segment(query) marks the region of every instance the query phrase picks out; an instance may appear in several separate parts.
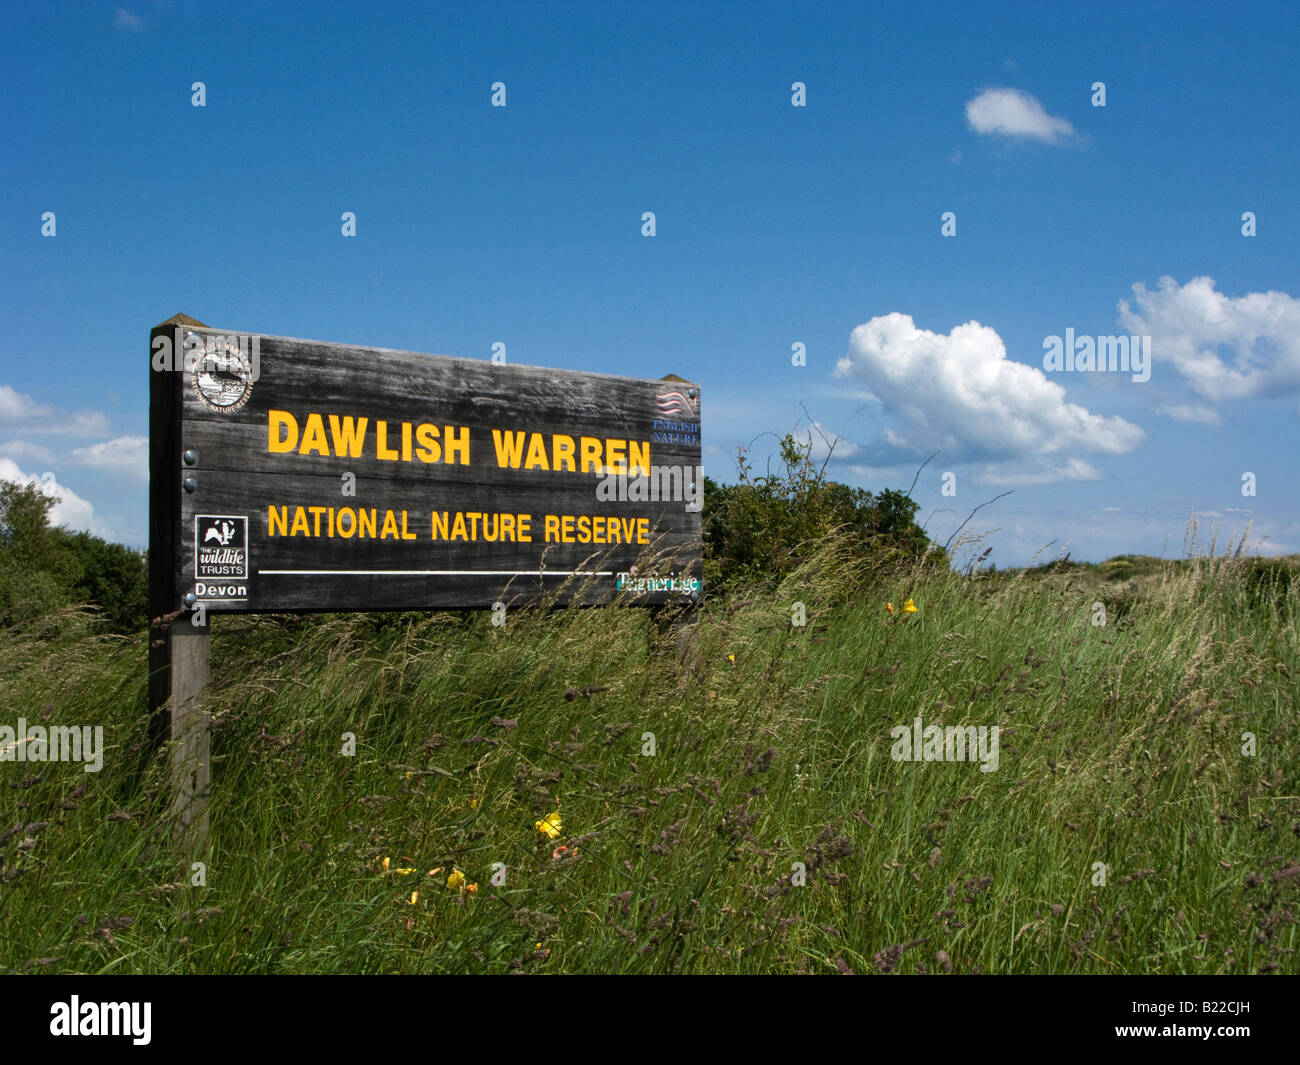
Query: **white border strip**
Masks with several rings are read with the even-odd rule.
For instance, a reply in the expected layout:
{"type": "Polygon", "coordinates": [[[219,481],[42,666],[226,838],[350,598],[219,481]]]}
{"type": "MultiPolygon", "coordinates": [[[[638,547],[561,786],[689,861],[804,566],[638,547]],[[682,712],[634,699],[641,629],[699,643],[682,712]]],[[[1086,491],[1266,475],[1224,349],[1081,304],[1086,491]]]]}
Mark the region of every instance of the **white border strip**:
{"type": "Polygon", "coordinates": [[[614,571],[486,571],[480,570],[448,571],[358,570],[268,570],[258,569],[258,575],[339,575],[354,576],[358,575],[377,576],[533,576],[537,577],[558,576],[614,576],[614,571]]]}

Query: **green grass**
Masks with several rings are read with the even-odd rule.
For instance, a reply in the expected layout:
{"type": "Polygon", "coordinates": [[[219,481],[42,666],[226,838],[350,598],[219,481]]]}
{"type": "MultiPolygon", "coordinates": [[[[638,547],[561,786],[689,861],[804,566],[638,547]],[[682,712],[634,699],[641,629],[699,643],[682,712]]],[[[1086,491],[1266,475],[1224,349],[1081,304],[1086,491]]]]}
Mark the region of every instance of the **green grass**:
{"type": "Polygon", "coordinates": [[[776,972],[1297,973],[1300,806],[1296,730],[1298,584],[1264,600],[1248,593],[1248,559],[1209,557],[1170,562],[1129,555],[1124,566],[1071,566],[967,577],[950,572],[863,573],[831,545],[779,587],[706,604],[688,642],[636,609],[522,611],[496,629],[486,615],[216,619],[213,629],[213,793],[208,848],[193,854],[171,844],[165,762],[148,748],[144,639],[99,636],[75,613],[0,634],[0,723],[103,724],[109,750],[98,775],[69,764],[0,762],[0,972],[776,972]],[[1000,764],[893,762],[889,730],[920,715],[926,723],[1001,726],[1000,764]],[[559,807],[562,835],[544,841],[534,823],[559,807]],[[465,895],[444,886],[454,866],[480,887],[465,895]],[[884,620],[910,596],[920,613],[884,620]],[[192,884],[194,861],[206,862],[206,886],[192,884]],[[347,732],[358,737],[355,757],[340,754],[347,732]],[[805,604],[807,625],[791,625],[795,602],[805,604]],[[1094,862],[1109,867],[1105,886],[1094,885],[1094,862]],[[491,884],[494,861],[506,866],[504,886],[491,884]],[[1242,755],[1244,732],[1254,733],[1257,754],[1242,755]],[[1106,604],[1107,624],[1093,625],[1095,602],[1106,604]]]}

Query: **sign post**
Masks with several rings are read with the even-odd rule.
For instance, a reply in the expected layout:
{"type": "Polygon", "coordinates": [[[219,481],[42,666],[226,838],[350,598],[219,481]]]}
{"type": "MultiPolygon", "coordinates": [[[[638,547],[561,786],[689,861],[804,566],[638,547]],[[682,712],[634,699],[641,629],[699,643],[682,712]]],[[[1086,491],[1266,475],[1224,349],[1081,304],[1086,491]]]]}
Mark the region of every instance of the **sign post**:
{"type": "Polygon", "coordinates": [[[209,780],[207,720],[198,697],[209,676],[208,625],[215,613],[296,612],[489,608],[502,613],[526,603],[651,606],[698,604],[702,589],[700,389],[674,375],[656,381],[219,330],[179,314],[151,332],[151,615],[163,632],[151,648],[151,700],[158,737],[172,740],[180,824],[203,833],[209,780]]]}
{"type": "MultiPolygon", "coordinates": [[[[210,639],[208,627],[194,625],[195,615],[181,607],[173,581],[182,469],[178,450],[180,395],[184,373],[155,372],[150,377],[150,503],[149,614],[151,618],[149,668],[150,732],[155,744],[171,742],[172,808],[178,840],[201,846],[207,835],[207,801],[210,782],[210,720],[199,699],[210,678],[210,639]]],[[[151,354],[161,340],[170,343],[175,331],[203,324],[179,314],[155,327],[151,334],[151,354]]]]}

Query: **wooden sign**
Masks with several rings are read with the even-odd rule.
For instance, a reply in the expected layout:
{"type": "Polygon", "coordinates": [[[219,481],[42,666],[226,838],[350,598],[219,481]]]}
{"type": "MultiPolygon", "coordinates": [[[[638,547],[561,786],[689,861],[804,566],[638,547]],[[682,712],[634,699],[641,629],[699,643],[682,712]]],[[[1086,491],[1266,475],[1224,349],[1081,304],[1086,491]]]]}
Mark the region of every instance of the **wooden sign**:
{"type": "Polygon", "coordinates": [[[647,380],[218,330],[177,318],[151,334],[151,558],[159,567],[158,604],[225,612],[350,611],[511,606],[553,594],[558,602],[656,604],[699,601],[701,559],[700,393],[698,385],[679,379],[647,380]]]}

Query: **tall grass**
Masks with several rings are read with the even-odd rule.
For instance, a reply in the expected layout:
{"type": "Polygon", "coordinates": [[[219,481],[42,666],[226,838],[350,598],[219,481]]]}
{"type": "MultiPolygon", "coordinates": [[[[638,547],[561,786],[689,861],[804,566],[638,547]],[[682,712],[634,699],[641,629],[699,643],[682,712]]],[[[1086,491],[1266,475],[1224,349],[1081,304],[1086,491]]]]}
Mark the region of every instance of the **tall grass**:
{"type": "Polygon", "coordinates": [[[165,759],[148,748],[144,640],[95,635],[75,612],[0,634],[0,723],[103,724],[109,749],[98,775],[68,764],[0,762],[0,972],[890,972],[1143,973],[1298,972],[1300,788],[1296,759],[1297,585],[1264,601],[1250,594],[1241,553],[1137,564],[1130,576],[1089,566],[989,576],[923,568],[867,571],[833,541],[777,588],[705,603],[686,635],[630,607],[514,612],[500,628],[487,615],[218,619],[213,627],[213,789],[208,846],[194,853],[171,844],[165,759]],[[1000,768],[985,774],[974,762],[893,762],[889,729],[921,716],[926,724],[1001,726],[1000,768]],[[552,841],[535,824],[558,809],[563,829],[552,841]],[[476,892],[447,887],[451,870],[463,870],[476,892]],[[356,734],[356,755],[343,756],[344,733],[356,734]]]}

